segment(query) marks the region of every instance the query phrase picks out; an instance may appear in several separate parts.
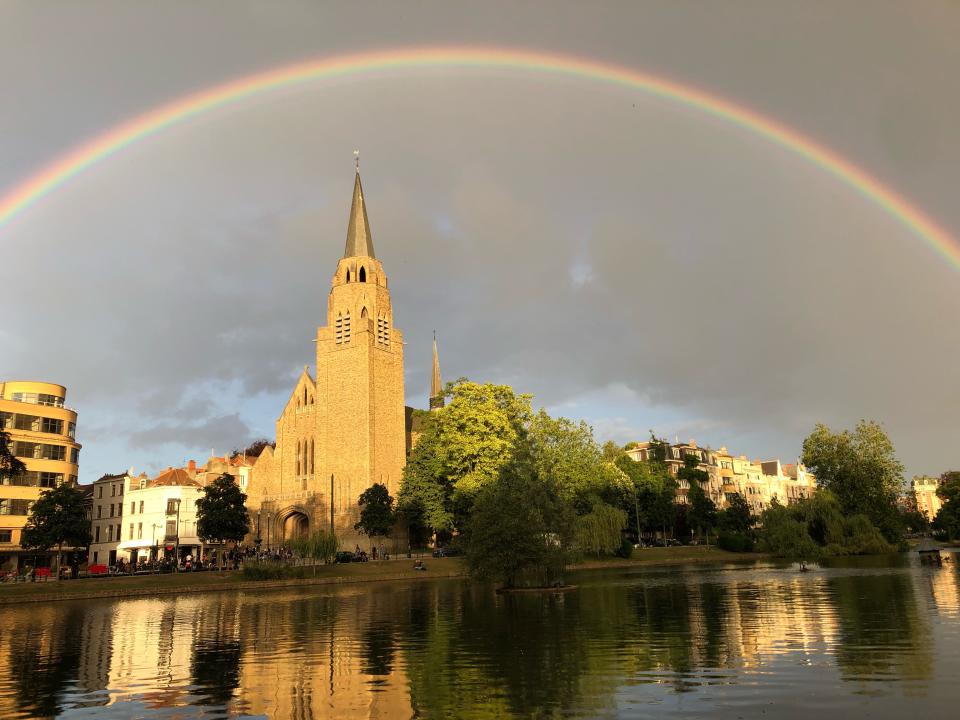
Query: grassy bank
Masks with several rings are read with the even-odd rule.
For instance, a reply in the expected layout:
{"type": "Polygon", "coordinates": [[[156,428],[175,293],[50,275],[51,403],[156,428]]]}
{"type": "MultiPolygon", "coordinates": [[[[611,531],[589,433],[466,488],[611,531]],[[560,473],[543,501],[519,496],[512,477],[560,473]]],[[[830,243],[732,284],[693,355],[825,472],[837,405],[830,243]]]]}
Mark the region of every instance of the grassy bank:
{"type": "MultiPolygon", "coordinates": [[[[425,571],[413,570],[413,560],[403,559],[380,562],[340,564],[316,567],[316,576],[299,579],[255,581],[245,580],[239,572],[210,572],[85,579],[0,585],[0,605],[57,600],[150,596],[187,593],[246,590],[371,582],[416,581],[427,579],[462,577],[466,575],[466,565],[461,558],[428,559],[425,571]]],[[[635,550],[632,559],[614,558],[590,560],[571,566],[570,571],[635,566],[661,566],[753,560],[769,557],[758,553],[737,554],[710,547],[676,547],[672,548],[647,548],[635,550]]]]}

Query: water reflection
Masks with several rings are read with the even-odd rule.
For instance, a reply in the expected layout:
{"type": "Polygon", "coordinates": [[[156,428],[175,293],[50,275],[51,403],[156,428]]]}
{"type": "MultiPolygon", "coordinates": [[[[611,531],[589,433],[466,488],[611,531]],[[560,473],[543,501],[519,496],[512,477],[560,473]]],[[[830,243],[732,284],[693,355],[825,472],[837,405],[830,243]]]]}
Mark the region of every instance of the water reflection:
{"type": "Polygon", "coordinates": [[[884,560],[850,562],[803,575],[785,567],[734,565],[720,569],[613,570],[580,575],[578,591],[564,594],[496,596],[489,588],[457,580],[280,592],[244,593],[0,608],[0,717],[177,717],[376,718],[672,716],[746,717],[775,703],[779,717],[800,717],[818,708],[853,716],[898,717],[909,708],[926,707],[934,717],[960,699],[952,679],[960,669],[960,582],[955,564],[938,569],[884,560]]]}

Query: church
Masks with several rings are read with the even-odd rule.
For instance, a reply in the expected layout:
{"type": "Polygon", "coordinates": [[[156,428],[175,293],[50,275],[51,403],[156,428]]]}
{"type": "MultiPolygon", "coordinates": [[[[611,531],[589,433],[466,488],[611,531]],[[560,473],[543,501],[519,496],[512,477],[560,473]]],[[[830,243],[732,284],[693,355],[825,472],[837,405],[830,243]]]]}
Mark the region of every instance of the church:
{"type": "MultiPolygon", "coordinates": [[[[247,492],[252,534],[266,546],[276,546],[293,537],[333,526],[343,548],[369,544],[353,527],[359,517],[358,497],[374,483],[384,484],[395,499],[399,490],[403,468],[415,437],[413,409],[405,406],[404,381],[404,347],[402,331],[396,328],[387,275],[375,252],[360,176],[357,167],[344,253],[334,272],[327,301],[326,325],[317,328],[315,375],[306,365],[276,423],[276,447],[267,447],[254,463],[247,492]]],[[[434,339],[430,408],[442,405],[439,363],[434,339]]]]}

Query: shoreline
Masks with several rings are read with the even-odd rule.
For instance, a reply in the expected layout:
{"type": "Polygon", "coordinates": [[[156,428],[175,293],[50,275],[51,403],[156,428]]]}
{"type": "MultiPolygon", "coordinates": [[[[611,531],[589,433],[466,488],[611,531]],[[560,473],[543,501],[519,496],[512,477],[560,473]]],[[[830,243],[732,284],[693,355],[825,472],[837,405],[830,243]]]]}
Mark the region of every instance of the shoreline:
{"type": "MultiPolygon", "coordinates": [[[[286,589],[305,587],[465,578],[468,574],[464,562],[458,558],[435,559],[427,562],[427,571],[417,571],[406,565],[410,560],[404,558],[377,563],[319,566],[317,577],[276,580],[243,580],[238,571],[219,573],[212,571],[201,573],[158,575],[52,581],[0,587],[0,607],[29,603],[98,599],[155,597],[186,594],[286,589]]],[[[769,555],[761,553],[731,553],[713,548],[693,548],[645,549],[635,553],[635,557],[585,561],[568,567],[568,572],[635,567],[662,567],[730,562],[746,562],[768,559],[769,555]]]]}

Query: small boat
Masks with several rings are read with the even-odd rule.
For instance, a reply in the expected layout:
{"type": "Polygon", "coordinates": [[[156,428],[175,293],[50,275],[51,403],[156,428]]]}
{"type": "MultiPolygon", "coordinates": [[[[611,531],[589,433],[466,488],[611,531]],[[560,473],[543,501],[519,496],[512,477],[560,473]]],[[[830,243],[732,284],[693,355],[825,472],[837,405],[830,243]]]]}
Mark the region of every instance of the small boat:
{"type": "Polygon", "coordinates": [[[922,564],[938,565],[942,565],[943,561],[941,556],[939,547],[929,538],[924,538],[918,545],[917,550],[922,564]]]}

